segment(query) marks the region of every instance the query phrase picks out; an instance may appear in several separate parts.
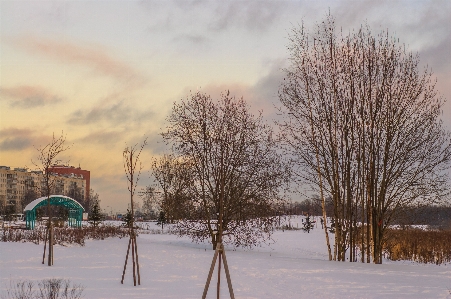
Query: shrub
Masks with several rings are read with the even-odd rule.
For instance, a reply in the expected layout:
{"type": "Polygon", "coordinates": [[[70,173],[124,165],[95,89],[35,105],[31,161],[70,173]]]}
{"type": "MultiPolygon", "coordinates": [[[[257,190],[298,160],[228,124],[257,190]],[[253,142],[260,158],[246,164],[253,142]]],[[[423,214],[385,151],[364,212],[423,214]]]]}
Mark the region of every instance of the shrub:
{"type": "Polygon", "coordinates": [[[71,284],[69,280],[58,279],[52,278],[54,279],[46,279],[39,282],[39,292],[36,298],[39,299],[76,299],[81,298],[84,288],[80,285],[71,284]]]}
{"type": "Polygon", "coordinates": [[[32,281],[20,281],[14,282],[10,281],[10,285],[6,292],[6,296],[4,295],[1,296],[2,299],[33,299],[34,293],[33,287],[34,285],[32,281]]]}
{"type": "Polygon", "coordinates": [[[24,280],[24,281],[10,282],[10,286],[7,290],[5,295],[0,298],[4,299],[77,299],[81,298],[84,288],[80,285],[73,284],[68,280],[56,278],[46,279],[38,282],[38,290],[35,290],[33,281],[24,280]]]}
{"type": "MultiPolygon", "coordinates": [[[[62,245],[71,244],[78,244],[82,246],[85,244],[85,239],[93,239],[102,240],[109,237],[120,237],[120,238],[128,236],[128,229],[114,226],[101,226],[97,227],[88,227],[76,228],[64,227],[62,228],[54,227],[54,244],[62,245]]],[[[33,230],[4,229],[2,235],[0,235],[0,240],[4,242],[31,242],[37,244],[44,241],[46,229],[44,227],[40,227],[33,230]]]]}

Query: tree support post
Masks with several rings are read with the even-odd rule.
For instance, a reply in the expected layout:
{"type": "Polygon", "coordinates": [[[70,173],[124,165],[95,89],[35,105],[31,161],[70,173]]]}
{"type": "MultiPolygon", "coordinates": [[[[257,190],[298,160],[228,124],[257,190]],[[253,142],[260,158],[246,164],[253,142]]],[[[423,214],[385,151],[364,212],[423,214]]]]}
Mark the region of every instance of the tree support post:
{"type": "Polygon", "coordinates": [[[137,246],[136,235],[134,235],[135,251],[136,261],[137,269],[138,285],[140,285],[140,272],[139,268],[138,251],[137,246]]]}
{"type": "Polygon", "coordinates": [[[45,230],[44,245],[44,250],[42,264],[46,263],[45,262],[45,256],[46,252],[47,240],[49,231],[47,227],[45,230]]]}
{"type": "Polygon", "coordinates": [[[127,251],[126,256],[123,272],[122,277],[121,284],[123,284],[126,268],[129,254],[129,253],[131,242],[131,237],[129,240],[128,247],[127,251]]]}
{"type": "Polygon", "coordinates": [[[133,270],[133,278],[134,286],[137,286],[136,279],[137,278],[139,286],[140,284],[140,276],[138,258],[136,235],[133,230],[134,229],[131,229],[129,241],[124,266],[121,282],[122,285],[123,283],[128,259],[130,251],[130,247],[131,249],[132,260],[133,270]]]}
{"type": "Polygon", "coordinates": [[[217,293],[217,299],[219,299],[220,291],[220,281],[221,263],[221,259],[223,260],[229,292],[230,298],[235,299],[232,286],[229,270],[225,253],[224,247],[222,243],[218,243],[214,254],[212,262],[207,279],[203,294],[201,299],[205,299],[208,292],[209,287],[213,273],[216,263],[219,256],[218,265],[218,272],[217,293]]]}

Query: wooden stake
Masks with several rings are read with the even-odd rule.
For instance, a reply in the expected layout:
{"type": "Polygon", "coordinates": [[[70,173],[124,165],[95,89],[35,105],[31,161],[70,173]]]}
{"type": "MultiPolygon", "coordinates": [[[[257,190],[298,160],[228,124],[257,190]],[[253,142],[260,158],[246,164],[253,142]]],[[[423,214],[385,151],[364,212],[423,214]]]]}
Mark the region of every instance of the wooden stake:
{"type": "Polygon", "coordinates": [[[224,268],[226,275],[227,282],[229,291],[230,298],[233,299],[235,298],[234,295],[231,280],[231,279],[227,262],[225,251],[223,246],[221,243],[222,249],[221,253],[222,252],[224,264],[224,268]]]}
{"type": "Polygon", "coordinates": [[[219,298],[220,290],[220,278],[221,264],[221,260],[222,258],[224,264],[224,268],[226,275],[229,292],[230,297],[231,299],[235,299],[232,285],[231,281],[230,274],[226,258],[224,247],[222,243],[218,243],[215,251],[210,269],[207,279],[207,280],[202,297],[202,299],[205,299],[208,292],[208,291],[212,276],[218,256],[219,256],[218,274],[217,293],[217,298],[219,298]]]}
{"type": "Polygon", "coordinates": [[[218,256],[219,252],[220,245],[218,242],[213,258],[209,272],[207,279],[207,280],[202,297],[202,299],[205,299],[207,294],[208,290],[211,280],[214,269],[215,268],[216,260],[218,256]]]}
{"type": "Polygon", "coordinates": [[[125,274],[127,263],[129,253],[131,242],[131,237],[129,240],[127,252],[124,266],[122,277],[121,284],[123,284],[125,274]]]}
{"type": "Polygon", "coordinates": [[[135,242],[135,251],[136,257],[137,271],[138,281],[138,285],[140,285],[140,273],[139,268],[138,251],[137,246],[136,235],[134,235],[135,240],[134,244],[135,242]]]}
{"type": "Polygon", "coordinates": [[[221,277],[220,279],[221,269],[221,264],[222,250],[220,249],[219,257],[218,262],[218,272],[217,289],[217,299],[221,298],[220,297],[220,281],[221,277]]]}
{"type": "Polygon", "coordinates": [[[131,238],[132,248],[132,256],[133,274],[133,278],[134,286],[136,286],[136,273],[135,256],[135,240],[132,231],[130,238],[131,238]]]}
{"type": "Polygon", "coordinates": [[[46,248],[48,235],[49,231],[48,228],[46,228],[45,233],[44,248],[43,258],[42,263],[43,265],[45,262],[45,258],[46,248]]]}

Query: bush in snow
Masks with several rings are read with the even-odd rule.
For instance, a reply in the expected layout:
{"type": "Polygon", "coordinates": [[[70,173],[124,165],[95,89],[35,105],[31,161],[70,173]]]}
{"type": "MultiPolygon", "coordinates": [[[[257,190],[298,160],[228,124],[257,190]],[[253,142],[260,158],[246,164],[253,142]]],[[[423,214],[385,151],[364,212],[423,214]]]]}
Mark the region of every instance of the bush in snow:
{"type": "MultiPolygon", "coordinates": [[[[102,240],[109,237],[118,237],[120,238],[128,236],[128,231],[126,228],[114,226],[106,225],[104,226],[95,227],[91,226],[90,227],[74,228],[67,227],[59,228],[54,228],[54,244],[64,245],[71,244],[78,244],[83,246],[86,239],[93,239],[102,240]]],[[[0,236],[0,241],[7,242],[30,242],[38,244],[45,240],[45,227],[39,227],[32,230],[4,229],[0,236]]]]}
{"type": "Polygon", "coordinates": [[[10,287],[7,289],[6,294],[1,296],[2,299],[77,299],[81,298],[84,288],[80,285],[73,284],[68,280],[56,278],[46,279],[38,282],[38,290],[36,290],[32,281],[24,280],[25,281],[10,282],[10,287]]]}

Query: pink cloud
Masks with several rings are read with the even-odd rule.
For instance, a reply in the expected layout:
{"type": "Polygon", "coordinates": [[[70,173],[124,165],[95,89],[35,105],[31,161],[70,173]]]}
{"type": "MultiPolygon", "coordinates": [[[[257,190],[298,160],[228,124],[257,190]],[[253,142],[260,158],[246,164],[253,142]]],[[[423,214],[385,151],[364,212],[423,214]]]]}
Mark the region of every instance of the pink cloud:
{"type": "Polygon", "coordinates": [[[96,45],[84,46],[69,42],[42,38],[38,38],[30,36],[24,36],[22,37],[9,39],[12,44],[34,54],[37,53],[62,62],[67,63],[81,64],[90,68],[100,74],[116,78],[127,83],[142,83],[146,80],[143,75],[133,68],[125,63],[113,57],[104,49],[96,45]]]}
{"type": "Polygon", "coordinates": [[[20,86],[8,88],[0,88],[0,93],[2,97],[9,100],[12,107],[28,108],[32,108],[56,103],[62,101],[62,98],[57,96],[53,94],[47,90],[41,87],[33,86],[28,86],[20,86]]]}
{"type": "Polygon", "coordinates": [[[0,130],[0,136],[5,137],[10,137],[17,136],[24,137],[28,137],[34,134],[34,131],[30,129],[24,129],[12,127],[8,127],[10,128],[7,128],[0,130]]]}

